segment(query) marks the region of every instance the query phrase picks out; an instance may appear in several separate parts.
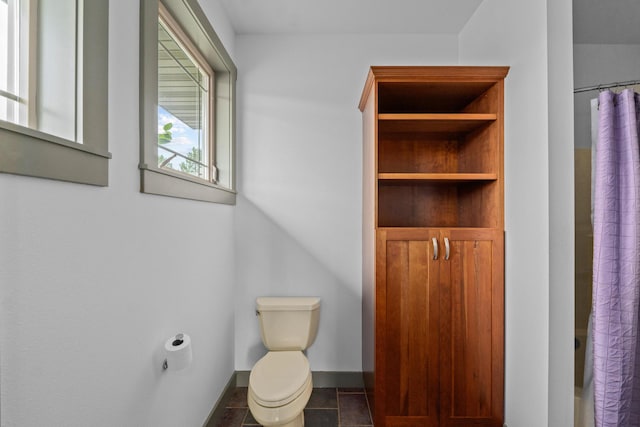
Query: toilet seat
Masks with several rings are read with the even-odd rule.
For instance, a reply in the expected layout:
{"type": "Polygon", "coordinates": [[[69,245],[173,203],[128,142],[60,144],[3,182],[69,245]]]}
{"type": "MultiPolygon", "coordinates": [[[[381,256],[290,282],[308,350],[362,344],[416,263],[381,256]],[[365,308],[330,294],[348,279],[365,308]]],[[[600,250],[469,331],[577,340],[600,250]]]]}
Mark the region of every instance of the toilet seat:
{"type": "Polygon", "coordinates": [[[268,353],[256,363],[251,371],[249,381],[249,392],[256,403],[264,407],[271,408],[281,407],[293,401],[305,391],[311,382],[311,373],[308,360],[301,351],[273,351],[268,353]]]}

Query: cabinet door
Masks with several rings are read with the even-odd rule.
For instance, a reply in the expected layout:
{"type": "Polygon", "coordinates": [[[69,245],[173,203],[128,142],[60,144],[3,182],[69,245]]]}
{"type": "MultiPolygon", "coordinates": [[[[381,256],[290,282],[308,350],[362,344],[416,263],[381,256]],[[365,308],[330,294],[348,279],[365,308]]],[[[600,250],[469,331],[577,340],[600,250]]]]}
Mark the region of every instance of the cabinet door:
{"type": "Polygon", "coordinates": [[[439,303],[438,274],[440,262],[434,259],[434,239],[438,238],[437,230],[419,229],[379,229],[377,236],[376,367],[375,426],[438,426],[439,374],[439,303]]]}
{"type": "Polygon", "coordinates": [[[501,427],[503,423],[503,383],[504,337],[503,232],[493,229],[452,229],[441,231],[441,241],[448,239],[449,257],[443,256],[440,268],[440,339],[441,399],[440,406],[441,426],[492,426],[501,427]]]}

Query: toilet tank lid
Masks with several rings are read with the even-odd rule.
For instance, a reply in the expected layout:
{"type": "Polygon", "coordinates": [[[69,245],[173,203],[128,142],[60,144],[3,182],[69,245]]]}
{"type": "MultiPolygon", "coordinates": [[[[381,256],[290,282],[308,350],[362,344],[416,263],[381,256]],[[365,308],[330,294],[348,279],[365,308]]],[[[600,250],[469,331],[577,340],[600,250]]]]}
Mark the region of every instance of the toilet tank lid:
{"type": "Polygon", "coordinates": [[[320,304],[320,297],[257,297],[256,302],[258,311],[280,311],[287,310],[292,311],[313,310],[319,308],[320,304]]]}

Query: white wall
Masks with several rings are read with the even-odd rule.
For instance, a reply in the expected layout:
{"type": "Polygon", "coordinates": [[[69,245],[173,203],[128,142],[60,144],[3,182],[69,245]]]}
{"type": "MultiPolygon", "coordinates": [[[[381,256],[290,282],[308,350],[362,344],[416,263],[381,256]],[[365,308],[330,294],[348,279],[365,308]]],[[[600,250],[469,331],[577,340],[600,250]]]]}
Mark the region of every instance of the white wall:
{"type": "Polygon", "coordinates": [[[320,328],[317,340],[308,353],[313,371],[361,371],[361,253],[362,135],[361,114],[357,107],[369,65],[457,64],[457,36],[334,35],[238,35],[236,42],[238,73],[238,148],[240,196],[236,210],[237,231],[236,256],[238,260],[236,318],[236,370],[248,370],[264,352],[254,311],[256,297],[262,295],[319,295],[322,299],[320,328]]]}
{"type": "MultiPolygon", "coordinates": [[[[505,118],[505,206],[506,242],[506,424],[519,427],[564,426],[571,424],[555,424],[557,419],[565,419],[563,415],[550,412],[549,399],[554,392],[549,383],[550,365],[556,366],[559,357],[549,343],[554,337],[550,332],[550,284],[566,271],[550,271],[550,255],[557,256],[560,263],[565,262],[572,266],[573,259],[572,250],[562,253],[556,250],[566,244],[566,236],[550,245],[550,233],[557,220],[550,221],[550,214],[571,215],[571,211],[563,213],[550,203],[557,201],[558,195],[572,197],[564,186],[559,194],[550,190],[550,177],[571,160],[565,157],[552,167],[550,163],[550,137],[554,143],[568,144],[572,141],[556,141],[557,135],[567,135],[566,127],[555,128],[557,122],[549,120],[549,103],[564,98],[549,94],[551,82],[560,90],[567,90],[569,69],[562,69],[555,51],[549,59],[550,36],[564,48],[570,36],[571,20],[565,1],[551,8],[561,14],[558,22],[548,23],[546,2],[535,2],[500,0],[485,0],[460,34],[460,64],[510,65],[511,69],[506,81],[505,118]]],[[[557,109],[558,119],[571,123],[572,111],[566,107],[557,109]]],[[[568,404],[559,409],[554,407],[552,411],[571,411],[568,404]]],[[[554,286],[573,286],[572,283],[554,283],[554,286]]],[[[573,300],[563,301],[568,308],[573,305],[573,300]]],[[[565,323],[552,326],[566,329],[565,323]]]]}
{"type": "MultiPolygon", "coordinates": [[[[109,188],[102,188],[0,174],[0,354],[1,426],[197,426],[203,423],[234,370],[234,207],[139,194],[138,48],[139,3],[126,0],[110,0],[109,128],[110,170],[109,188]],[[180,331],[192,335],[195,362],[186,371],[163,374],[161,349],[165,339],[180,331]],[[198,239],[184,230],[198,230],[198,239]]],[[[220,38],[233,40],[233,32],[220,38]]],[[[214,25],[225,16],[215,15],[214,25]]]]}
{"type": "Polygon", "coordinates": [[[198,0],[201,7],[207,16],[217,35],[227,51],[235,62],[235,39],[236,37],[235,32],[224,8],[219,0],[198,0]]]}

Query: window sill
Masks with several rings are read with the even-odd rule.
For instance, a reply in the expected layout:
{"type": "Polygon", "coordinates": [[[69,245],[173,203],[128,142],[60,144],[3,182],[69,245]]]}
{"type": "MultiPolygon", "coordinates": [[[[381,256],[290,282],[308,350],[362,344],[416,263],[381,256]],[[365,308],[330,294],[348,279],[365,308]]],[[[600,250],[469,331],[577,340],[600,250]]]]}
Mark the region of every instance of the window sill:
{"type": "Polygon", "coordinates": [[[108,186],[108,161],[111,157],[110,152],[103,152],[87,145],[81,144],[8,122],[0,121],[0,172],[20,175],[24,175],[98,186],[108,186]]]}
{"type": "Polygon", "coordinates": [[[169,171],[152,168],[147,165],[140,165],[141,177],[141,192],[146,193],[186,199],[231,205],[235,205],[236,201],[236,192],[218,185],[177,173],[172,173],[169,171]]]}

